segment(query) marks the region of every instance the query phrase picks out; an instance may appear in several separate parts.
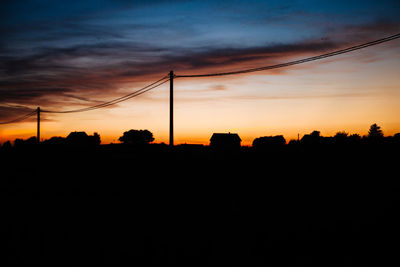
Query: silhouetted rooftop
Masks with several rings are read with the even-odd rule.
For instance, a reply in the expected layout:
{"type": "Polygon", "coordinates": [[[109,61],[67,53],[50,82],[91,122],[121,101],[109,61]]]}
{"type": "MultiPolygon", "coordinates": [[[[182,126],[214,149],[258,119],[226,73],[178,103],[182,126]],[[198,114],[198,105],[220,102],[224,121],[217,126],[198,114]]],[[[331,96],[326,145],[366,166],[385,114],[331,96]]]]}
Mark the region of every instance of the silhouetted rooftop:
{"type": "Polygon", "coordinates": [[[86,138],[89,136],[85,133],[87,132],[79,131],[81,132],[74,131],[76,132],[72,132],[67,136],[68,140],[70,138],[86,138]]]}
{"type": "Polygon", "coordinates": [[[224,140],[241,141],[241,139],[238,134],[228,132],[230,133],[214,133],[211,138],[210,141],[215,141],[224,140]]]}

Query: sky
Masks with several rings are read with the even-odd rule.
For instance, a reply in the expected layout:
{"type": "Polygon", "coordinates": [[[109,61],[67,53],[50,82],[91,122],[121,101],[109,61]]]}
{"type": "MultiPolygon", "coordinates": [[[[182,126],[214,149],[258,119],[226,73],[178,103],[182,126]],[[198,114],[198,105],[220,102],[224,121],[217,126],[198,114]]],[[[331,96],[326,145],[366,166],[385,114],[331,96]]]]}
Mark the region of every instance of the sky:
{"type": "MultiPolygon", "coordinates": [[[[150,1],[106,0],[81,1],[30,0],[4,1],[0,5],[0,123],[28,114],[30,109],[67,110],[88,107],[131,93],[165,76],[172,69],[176,75],[211,73],[240,70],[287,62],[321,54],[386,37],[400,32],[400,1],[392,1],[150,1]]],[[[200,78],[178,78],[174,80],[174,143],[208,144],[213,132],[239,133],[243,145],[250,145],[254,139],[261,136],[283,135],[288,141],[318,129],[323,136],[331,136],[340,131],[365,135],[373,122],[379,124],[386,136],[400,132],[400,39],[331,58],[273,70],[228,76],[200,78]]],[[[169,125],[169,85],[167,83],[139,96],[106,108],[79,113],[57,114],[42,113],[41,118],[41,139],[47,139],[53,136],[66,136],[73,131],[85,131],[89,134],[99,133],[103,144],[117,142],[123,132],[133,129],[147,129],[152,132],[156,142],[168,143],[169,125]]],[[[0,125],[0,142],[37,135],[34,116],[22,122],[0,125]]]]}

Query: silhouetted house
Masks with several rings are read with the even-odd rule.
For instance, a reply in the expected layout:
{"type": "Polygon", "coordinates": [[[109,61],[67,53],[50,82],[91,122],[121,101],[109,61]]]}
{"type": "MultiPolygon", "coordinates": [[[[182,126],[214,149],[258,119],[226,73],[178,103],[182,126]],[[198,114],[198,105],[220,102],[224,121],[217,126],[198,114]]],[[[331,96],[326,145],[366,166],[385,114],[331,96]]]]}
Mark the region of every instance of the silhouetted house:
{"type": "Polygon", "coordinates": [[[304,145],[309,145],[313,146],[321,144],[322,140],[322,138],[319,131],[314,131],[310,134],[307,134],[303,136],[300,142],[304,145]]]}
{"type": "Polygon", "coordinates": [[[81,146],[86,144],[88,139],[88,135],[84,132],[72,132],[67,136],[66,140],[68,144],[68,145],[81,146]]]}
{"type": "Polygon", "coordinates": [[[96,133],[92,136],[87,135],[85,132],[72,132],[67,136],[66,141],[66,142],[68,145],[77,146],[95,146],[100,144],[100,136],[96,133]]]}
{"type": "Polygon", "coordinates": [[[274,149],[283,147],[286,143],[286,142],[285,138],[281,135],[276,135],[278,136],[267,136],[261,137],[254,139],[253,143],[252,145],[254,149],[259,150],[263,150],[274,149]]]}
{"type": "Polygon", "coordinates": [[[241,140],[238,134],[234,133],[214,133],[211,138],[210,141],[210,146],[212,149],[221,150],[235,150],[240,149],[241,145],[241,140]]]}

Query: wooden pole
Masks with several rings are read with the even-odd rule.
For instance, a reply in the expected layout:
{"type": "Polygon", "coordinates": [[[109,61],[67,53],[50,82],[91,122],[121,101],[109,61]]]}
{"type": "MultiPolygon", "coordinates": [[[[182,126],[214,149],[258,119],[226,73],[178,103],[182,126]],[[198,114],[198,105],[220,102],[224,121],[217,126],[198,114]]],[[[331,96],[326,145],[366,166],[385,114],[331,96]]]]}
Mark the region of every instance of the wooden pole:
{"type": "Polygon", "coordinates": [[[40,107],[38,107],[37,110],[37,143],[40,143],[40,107]]]}
{"type": "Polygon", "coordinates": [[[173,123],[173,81],[174,75],[173,71],[170,71],[169,75],[170,77],[170,121],[169,144],[172,148],[174,146],[173,123]]]}

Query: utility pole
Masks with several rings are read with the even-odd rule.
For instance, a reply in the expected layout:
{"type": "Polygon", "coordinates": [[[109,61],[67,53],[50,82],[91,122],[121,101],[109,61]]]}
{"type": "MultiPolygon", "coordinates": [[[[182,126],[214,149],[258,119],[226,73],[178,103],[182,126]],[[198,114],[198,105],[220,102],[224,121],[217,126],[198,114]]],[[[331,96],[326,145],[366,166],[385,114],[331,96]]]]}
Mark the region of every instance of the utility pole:
{"type": "Polygon", "coordinates": [[[37,110],[37,143],[40,143],[40,107],[38,107],[37,110]]]}
{"type": "Polygon", "coordinates": [[[174,72],[172,71],[171,70],[169,74],[170,78],[170,122],[169,143],[170,147],[173,147],[174,145],[173,126],[173,84],[174,72]]]}

